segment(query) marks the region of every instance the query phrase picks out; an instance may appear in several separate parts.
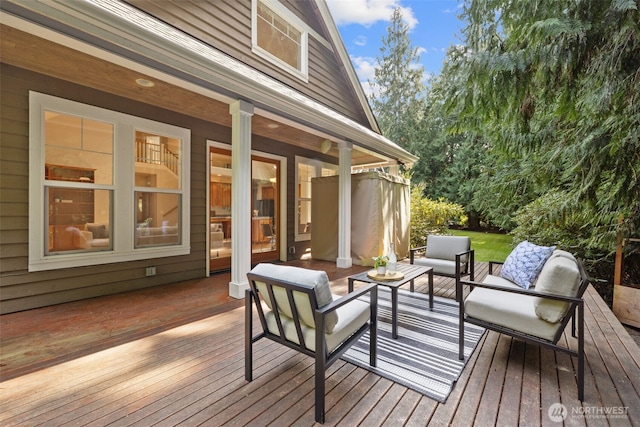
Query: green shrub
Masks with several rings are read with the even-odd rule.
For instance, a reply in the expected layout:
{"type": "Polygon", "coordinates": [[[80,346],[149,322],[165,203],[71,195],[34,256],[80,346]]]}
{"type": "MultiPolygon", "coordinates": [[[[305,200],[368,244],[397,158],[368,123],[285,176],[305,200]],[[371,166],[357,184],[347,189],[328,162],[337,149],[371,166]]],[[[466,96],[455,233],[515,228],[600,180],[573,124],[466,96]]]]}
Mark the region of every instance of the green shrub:
{"type": "Polygon", "coordinates": [[[515,243],[525,240],[541,245],[549,246],[554,245],[561,249],[567,250],[574,253],[583,258],[591,259],[600,258],[613,252],[615,239],[611,234],[611,227],[592,224],[591,215],[576,208],[566,193],[560,190],[552,190],[517,211],[515,218],[516,226],[511,233],[514,237],[515,243]]]}
{"type": "Polygon", "coordinates": [[[462,225],[466,223],[466,217],[462,206],[442,200],[434,201],[423,196],[424,188],[424,184],[413,185],[411,191],[411,226],[410,233],[411,247],[415,247],[424,246],[427,234],[447,234],[447,228],[453,224],[462,225]]]}

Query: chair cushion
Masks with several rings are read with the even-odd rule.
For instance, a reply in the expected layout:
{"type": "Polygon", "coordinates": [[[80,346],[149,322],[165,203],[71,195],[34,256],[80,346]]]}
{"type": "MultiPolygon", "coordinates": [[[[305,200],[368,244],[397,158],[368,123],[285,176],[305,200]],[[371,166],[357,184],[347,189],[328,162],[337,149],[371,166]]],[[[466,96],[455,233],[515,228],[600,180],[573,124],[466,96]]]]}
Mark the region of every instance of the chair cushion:
{"type": "MultiPolygon", "coordinates": [[[[337,318],[339,319],[332,332],[325,334],[328,352],[332,352],[352,335],[361,327],[367,323],[370,317],[370,305],[366,302],[359,300],[354,300],[337,309],[337,318]]],[[[281,315],[285,336],[288,340],[299,344],[295,324],[291,318],[281,315]]],[[[315,328],[302,324],[301,327],[303,334],[305,347],[311,351],[315,351],[315,328]]],[[[279,335],[277,324],[274,313],[271,311],[265,314],[268,330],[275,335],[279,335]]]]}
{"type": "MultiPolygon", "coordinates": [[[[455,261],[455,256],[456,254],[470,249],[470,238],[463,236],[450,236],[428,235],[427,238],[427,244],[425,257],[446,260],[455,261]]],[[[462,262],[466,262],[466,257],[461,259],[462,262]]]]}
{"type": "MultiPolygon", "coordinates": [[[[251,272],[258,275],[308,286],[313,286],[319,308],[331,303],[333,299],[329,284],[329,280],[326,272],[290,266],[286,266],[264,263],[260,263],[253,268],[251,272]]],[[[294,301],[301,321],[311,328],[315,328],[314,311],[306,294],[299,292],[294,292],[294,301]]],[[[285,289],[274,287],[273,290],[279,312],[293,319],[293,312],[289,304],[285,289]]],[[[326,314],[325,321],[325,331],[330,334],[338,323],[339,317],[337,311],[326,314]]],[[[256,282],[257,287],[269,309],[273,310],[273,305],[270,300],[266,285],[261,282],[256,282]]]]}
{"type": "Polygon", "coordinates": [[[426,267],[432,267],[434,274],[440,274],[455,275],[455,261],[439,259],[431,258],[419,257],[414,259],[414,265],[418,265],[426,267]]]}
{"type": "MultiPolygon", "coordinates": [[[[522,332],[526,334],[553,341],[560,324],[548,322],[538,317],[534,308],[534,297],[483,288],[474,288],[465,300],[465,313],[470,317],[522,332]]],[[[487,275],[483,283],[510,288],[519,288],[516,284],[498,276],[487,275]]]]}
{"type": "MultiPolygon", "coordinates": [[[[576,296],[579,289],[580,281],[580,273],[574,257],[573,260],[562,254],[554,254],[545,264],[541,271],[536,284],[536,291],[566,296],[576,296]]],[[[560,321],[567,311],[570,305],[569,303],[541,298],[534,298],[534,306],[536,314],[541,319],[554,323],[560,321]]]]}
{"type": "Polygon", "coordinates": [[[576,258],[575,257],[572,253],[562,250],[558,249],[555,249],[549,259],[560,256],[563,257],[567,258],[575,262],[577,262],[576,258]]]}
{"type": "Polygon", "coordinates": [[[525,289],[527,289],[532,286],[543,266],[554,250],[554,246],[549,247],[539,246],[527,241],[523,241],[517,245],[515,249],[508,255],[500,272],[500,276],[513,282],[525,289]]]}

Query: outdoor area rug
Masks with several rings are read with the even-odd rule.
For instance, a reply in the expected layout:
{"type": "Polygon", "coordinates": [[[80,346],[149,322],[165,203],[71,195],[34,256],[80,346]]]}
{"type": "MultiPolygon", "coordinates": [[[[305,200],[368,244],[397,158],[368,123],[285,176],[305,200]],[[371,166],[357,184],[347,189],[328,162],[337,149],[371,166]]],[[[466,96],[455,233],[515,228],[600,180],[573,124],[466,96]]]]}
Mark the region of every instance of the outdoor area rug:
{"type": "Polygon", "coordinates": [[[373,368],[369,365],[369,333],[365,335],[343,355],[342,359],[412,389],[438,401],[444,403],[485,330],[478,326],[465,324],[465,361],[458,360],[458,305],[455,300],[434,296],[433,312],[429,310],[428,295],[416,292],[412,293],[399,288],[398,297],[398,339],[391,339],[391,291],[383,286],[378,286],[378,328],[377,367],[373,368]]]}

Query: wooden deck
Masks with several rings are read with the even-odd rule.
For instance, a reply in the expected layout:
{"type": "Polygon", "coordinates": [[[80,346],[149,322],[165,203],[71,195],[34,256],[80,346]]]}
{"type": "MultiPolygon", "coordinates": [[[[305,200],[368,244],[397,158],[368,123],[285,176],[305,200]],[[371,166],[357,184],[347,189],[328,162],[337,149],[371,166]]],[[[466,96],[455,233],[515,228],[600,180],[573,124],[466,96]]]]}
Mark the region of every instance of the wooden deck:
{"type": "MultiPolygon", "coordinates": [[[[313,425],[313,360],[265,340],[255,344],[253,383],[244,381],[243,338],[243,302],[227,297],[229,274],[220,274],[210,278],[0,316],[2,346],[0,396],[0,425],[92,426],[255,425],[313,425]]],[[[579,404],[574,373],[574,358],[490,332],[483,336],[446,403],[442,404],[340,360],[327,371],[326,425],[489,426],[554,425],[547,413],[553,403],[563,403],[569,412],[564,425],[640,425],[640,350],[592,287],[586,291],[585,366],[585,402],[579,404]]],[[[335,293],[346,293],[346,276],[364,270],[360,267],[337,269],[332,263],[298,262],[302,266],[327,270],[335,293]]],[[[436,294],[449,297],[454,295],[453,280],[435,277],[436,294]]],[[[426,278],[416,282],[418,291],[426,292],[426,278]]],[[[479,278],[487,273],[487,264],[478,264],[479,278]]],[[[574,347],[577,343],[569,334],[563,339],[574,347]]]]}

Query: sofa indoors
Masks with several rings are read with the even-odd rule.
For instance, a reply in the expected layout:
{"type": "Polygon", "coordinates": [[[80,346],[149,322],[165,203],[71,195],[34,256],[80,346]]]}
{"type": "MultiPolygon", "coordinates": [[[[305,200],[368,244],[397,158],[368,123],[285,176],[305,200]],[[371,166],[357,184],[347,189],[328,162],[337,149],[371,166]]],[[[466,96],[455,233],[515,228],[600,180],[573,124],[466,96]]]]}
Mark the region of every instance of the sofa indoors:
{"type": "Polygon", "coordinates": [[[109,247],[110,243],[110,232],[108,223],[86,223],[84,227],[84,233],[91,247],[109,247]]]}
{"type": "Polygon", "coordinates": [[[224,244],[224,235],[222,227],[222,224],[218,223],[210,223],[210,249],[215,249],[222,248],[224,244]]]}
{"type": "Polygon", "coordinates": [[[180,242],[179,234],[177,225],[170,226],[168,225],[164,225],[160,227],[152,227],[140,226],[136,228],[135,241],[135,247],[144,246],[174,244],[179,244],[180,242]]]}

